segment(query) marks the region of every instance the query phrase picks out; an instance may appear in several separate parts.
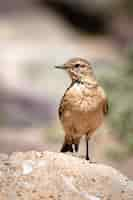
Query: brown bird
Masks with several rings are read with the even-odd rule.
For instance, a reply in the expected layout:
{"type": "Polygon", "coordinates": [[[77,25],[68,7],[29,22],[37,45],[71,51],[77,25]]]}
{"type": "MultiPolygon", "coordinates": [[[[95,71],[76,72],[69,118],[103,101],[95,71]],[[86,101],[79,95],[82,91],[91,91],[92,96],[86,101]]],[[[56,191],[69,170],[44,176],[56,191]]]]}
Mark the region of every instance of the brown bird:
{"type": "Polygon", "coordinates": [[[68,151],[73,152],[73,145],[75,151],[78,152],[80,140],[82,136],[85,136],[86,142],[86,160],[90,160],[88,149],[88,142],[95,131],[102,123],[104,118],[108,111],[108,105],[106,96],[103,89],[100,86],[96,80],[91,65],[87,60],[80,58],[73,58],[61,66],[54,66],[57,68],[63,69],[67,71],[71,79],[71,84],[66,90],[59,107],[59,117],[63,126],[65,132],[65,136],[64,143],[61,149],[61,152],[66,152],[68,151]]]}

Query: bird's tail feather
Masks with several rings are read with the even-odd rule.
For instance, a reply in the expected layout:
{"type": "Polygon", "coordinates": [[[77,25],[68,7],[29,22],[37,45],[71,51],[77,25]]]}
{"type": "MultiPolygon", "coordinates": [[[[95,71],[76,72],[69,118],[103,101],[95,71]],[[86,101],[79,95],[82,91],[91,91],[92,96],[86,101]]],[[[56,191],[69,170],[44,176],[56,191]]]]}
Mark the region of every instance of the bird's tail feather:
{"type": "Polygon", "coordinates": [[[69,152],[67,151],[72,152],[73,152],[73,149],[72,144],[70,144],[64,143],[60,151],[61,152],[69,152]]]}

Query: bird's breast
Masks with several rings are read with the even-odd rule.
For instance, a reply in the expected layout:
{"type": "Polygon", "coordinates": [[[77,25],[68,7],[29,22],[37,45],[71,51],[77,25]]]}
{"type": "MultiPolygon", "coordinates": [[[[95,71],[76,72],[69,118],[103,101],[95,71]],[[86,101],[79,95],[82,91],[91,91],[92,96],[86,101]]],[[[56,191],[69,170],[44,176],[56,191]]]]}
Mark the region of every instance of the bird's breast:
{"type": "Polygon", "coordinates": [[[67,93],[67,100],[70,107],[70,110],[75,111],[87,112],[91,111],[95,111],[100,105],[102,101],[102,97],[99,94],[98,90],[95,88],[88,88],[82,84],[80,84],[76,83],[72,88],[71,87],[67,93]]]}

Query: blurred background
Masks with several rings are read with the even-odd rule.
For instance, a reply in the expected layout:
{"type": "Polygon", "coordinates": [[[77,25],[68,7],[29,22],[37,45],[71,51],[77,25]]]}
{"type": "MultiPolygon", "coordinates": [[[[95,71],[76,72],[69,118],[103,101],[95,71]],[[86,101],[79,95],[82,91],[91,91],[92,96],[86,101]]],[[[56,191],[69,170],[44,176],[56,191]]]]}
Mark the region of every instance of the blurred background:
{"type": "MultiPolygon", "coordinates": [[[[0,0],[0,153],[10,153],[14,151],[41,150],[58,151],[60,149],[64,134],[57,115],[58,105],[65,89],[69,86],[70,80],[65,72],[55,70],[53,66],[64,63],[68,59],[74,57],[82,57],[87,59],[92,63],[97,77],[99,81],[104,88],[109,98],[109,116],[105,123],[97,132],[91,143],[91,153],[93,158],[98,162],[110,164],[120,170],[128,176],[133,178],[132,165],[133,167],[133,68],[133,0],[75,0],[77,1],[65,0],[0,0]]],[[[85,148],[84,141],[82,141],[80,151],[81,156],[85,155],[85,148]]]]}

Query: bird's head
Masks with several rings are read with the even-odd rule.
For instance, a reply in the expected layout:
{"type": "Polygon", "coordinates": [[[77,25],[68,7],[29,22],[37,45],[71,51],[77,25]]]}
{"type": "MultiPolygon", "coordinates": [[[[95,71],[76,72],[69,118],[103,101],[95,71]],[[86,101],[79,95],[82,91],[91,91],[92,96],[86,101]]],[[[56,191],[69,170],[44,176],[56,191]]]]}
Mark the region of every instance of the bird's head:
{"type": "Polygon", "coordinates": [[[69,75],[72,80],[73,81],[77,80],[82,81],[91,82],[95,80],[95,76],[94,76],[92,67],[90,63],[86,60],[81,58],[75,58],[68,60],[66,63],[60,66],[55,66],[56,68],[63,69],[67,71],[69,75]]]}

